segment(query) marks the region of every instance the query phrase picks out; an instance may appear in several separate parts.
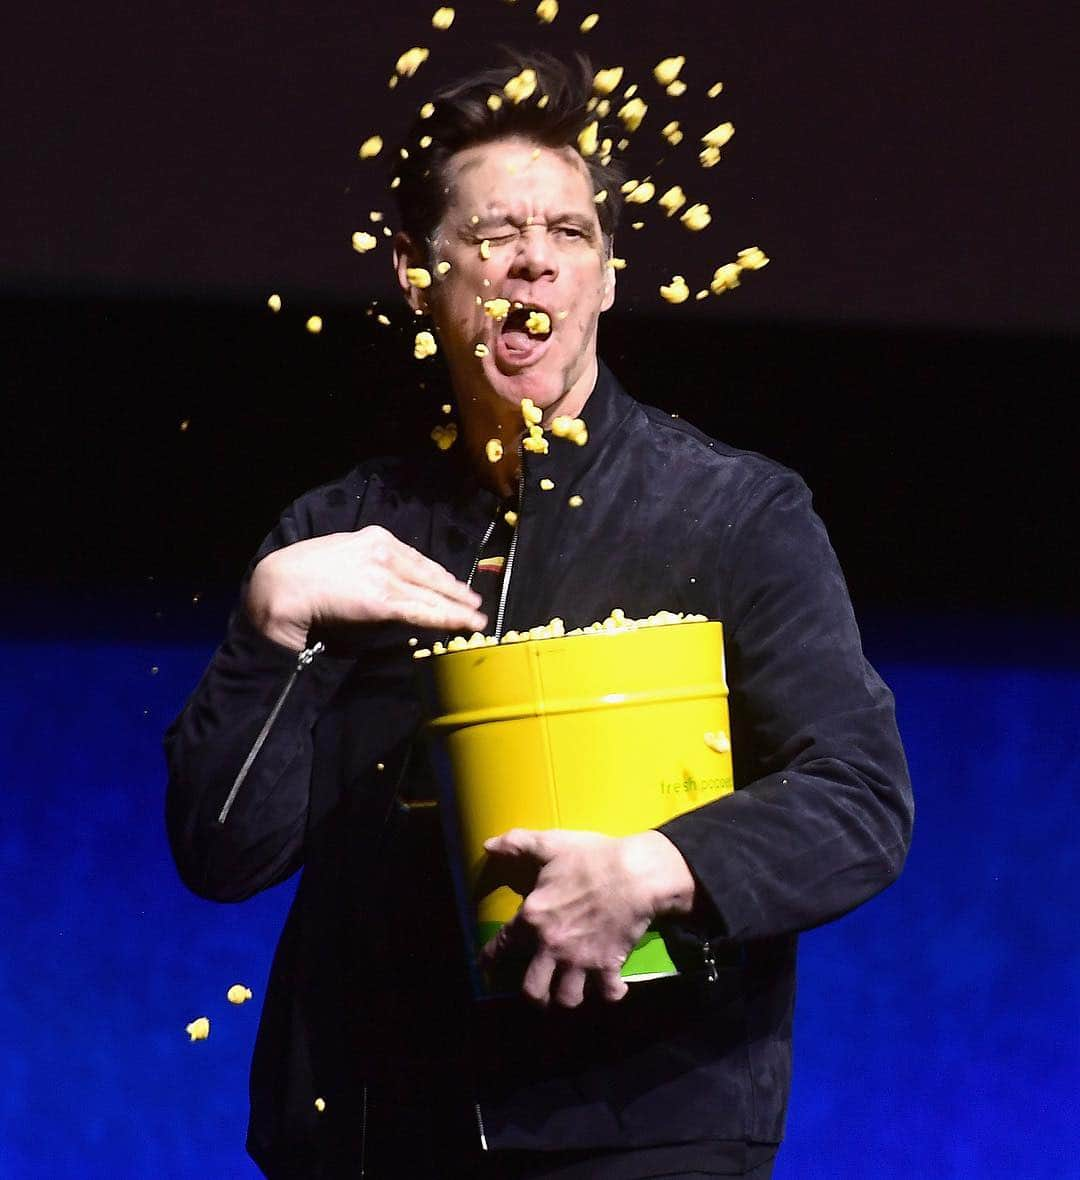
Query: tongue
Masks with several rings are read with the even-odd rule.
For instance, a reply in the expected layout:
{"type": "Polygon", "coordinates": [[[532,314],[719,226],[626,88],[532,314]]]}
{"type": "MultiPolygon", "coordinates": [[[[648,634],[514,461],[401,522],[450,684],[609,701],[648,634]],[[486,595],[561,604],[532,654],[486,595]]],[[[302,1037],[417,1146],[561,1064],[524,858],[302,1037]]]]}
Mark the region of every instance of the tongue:
{"type": "Polygon", "coordinates": [[[522,329],[514,327],[505,329],[502,334],[503,341],[507,349],[514,352],[528,351],[536,339],[522,329]]]}

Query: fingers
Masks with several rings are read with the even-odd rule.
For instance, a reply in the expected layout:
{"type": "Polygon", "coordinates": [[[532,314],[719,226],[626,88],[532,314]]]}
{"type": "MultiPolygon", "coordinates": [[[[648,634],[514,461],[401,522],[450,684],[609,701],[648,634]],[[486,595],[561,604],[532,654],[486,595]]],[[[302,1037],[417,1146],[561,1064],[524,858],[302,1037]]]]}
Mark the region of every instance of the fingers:
{"type": "Polygon", "coordinates": [[[513,828],[484,842],[485,850],[491,853],[506,856],[533,856],[542,861],[550,858],[544,855],[546,848],[545,832],[529,829],[513,828]]]}
{"type": "Polygon", "coordinates": [[[576,1008],[583,1002],[587,977],[586,971],[578,967],[564,967],[559,972],[557,984],[552,997],[559,1005],[568,1008],[576,1008]]]}
{"type": "Polygon", "coordinates": [[[556,959],[548,952],[541,949],[534,956],[525,972],[522,987],[523,994],[538,1005],[546,1007],[551,1000],[551,985],[556,967],[556,959]]]}
{"type": "Polygon", "coordinates": [[[616,1002],[622,999],[629,991],[629,986],[621,976],[619,967],[613,968],[604,968],[595,973],[593,977],[596,988],[602,999],[608,1002],[616,1002]]]}

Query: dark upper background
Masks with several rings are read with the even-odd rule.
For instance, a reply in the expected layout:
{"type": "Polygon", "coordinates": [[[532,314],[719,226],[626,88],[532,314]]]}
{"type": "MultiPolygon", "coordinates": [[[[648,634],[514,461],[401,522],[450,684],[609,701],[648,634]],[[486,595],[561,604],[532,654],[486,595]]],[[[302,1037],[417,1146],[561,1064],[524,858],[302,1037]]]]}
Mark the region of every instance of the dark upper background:
{"type": "Polygon", "coordinates": [[[947,0],[930,12],[844,0],[812,6],[565,2],[554,27],[537,25],[531,0],[462,3],[449,33],[430,28],[433,1],[390,6],[332,3],[34,4],[5,19],[6,161],[0,195],[0,266],[10,454],[5,466],[28,496],[9,537],[9,566],[23,585],[168,583],[185,594],[230,585],[284,502],[352,461],[431,425],[443,395],[409,357],[410,325],[399,310],[388,332],[362,314],[374,298],[392,305],[387,244],[360,258],[347,241],[373,207],[390,211],[386,162],[357,162],[356,145],[374,131],[392,143],[437,83],[490,60],[493,44],[587,49],[597,65],[624,64],[652,107],[628,157],[629,174],[680,184],[713,209],[714,225],[697,236],[645,209],[646,231],[621,235],[620,301],[603,329],[601,350],[634,393],[694,420],[711,433],[787,461],[808,477],[860,603],[886,606],[1072,608],[1074,448],[1064,427],[1074,393],[1080,252],[1074,228],[1077,187],[1072,82],[1079,18],[1062,4],[1004,5],[947,0]],[[676,309],[661,303],[656,288],[676,270],[701,287],[715,266],[755,243],[774,260],[734,293],[676,309]],[[737,130],[718,167],[703,171],[694,160],[697,135],[728,118],[737,130]],[[667,99],[650,77],[653,63],[684,52],[688,95],[667,99]],[[433,58],[393,93],[385,86],[398,53],[412,45],[430,46],[433,58]],[[669,118],[680,118],[688,139],[672,153],[657,132],[669,118]],[[302,323],[315,310],[327,320],[322,337],[308,337],[302,323]],[[270,290],[281,292],[287,310],[274,319],[263,306],[270,290]],[[602,21],[587,37],[576,27],[594,9],[602,21]],[[718,79],[726,90],[711,103],[702,92],[718,79]]]}

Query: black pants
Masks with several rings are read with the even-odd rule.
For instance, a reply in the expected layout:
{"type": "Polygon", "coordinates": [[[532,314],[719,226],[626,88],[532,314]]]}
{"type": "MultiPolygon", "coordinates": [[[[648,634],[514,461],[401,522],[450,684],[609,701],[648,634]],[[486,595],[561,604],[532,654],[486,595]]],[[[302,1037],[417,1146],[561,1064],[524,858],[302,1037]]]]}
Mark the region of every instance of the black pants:
{"type": "Polygon", "coordinates": [[[449,1111],[372,1102],[368,1106],[362,1170],[354,1165],[342,1171],[341,1176],[363,1176],[364,1180],[453,1180],[458,1177],[480,1180],[661,1180],[666,1177],[744,1176],[757,1180],[770,1180],[777,1145],[713,1142],[644,1148],[632,1151],[592,1150],[553,1151],[483,1151],[471,1112],[463,1108],[449,1111]]]}

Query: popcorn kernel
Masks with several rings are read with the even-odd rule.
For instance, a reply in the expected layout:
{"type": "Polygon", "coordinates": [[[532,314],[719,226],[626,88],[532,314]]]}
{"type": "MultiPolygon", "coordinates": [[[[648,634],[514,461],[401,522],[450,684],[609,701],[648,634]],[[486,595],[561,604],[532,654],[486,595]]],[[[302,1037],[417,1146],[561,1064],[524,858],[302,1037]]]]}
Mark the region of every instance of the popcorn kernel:
{"type": "Polygon", "coordinates": [[[272,312],[276,314],[282,309],[282,301],[280,295],[276,293],[270,295],[267,301],[267,305],[272,312]]]}
{"type": "Polygon", "coordinates": [[[396,73],[401,76],[413,76],[419,68],[430,56],[429,49],[421,47],[413,47],[399,57],[396,64],[396,73]]]}
{"type": "Polygon", "coordinates": [[[609,95],[619,86],[625,70],[620,66],[599,70],[594,77],[593,86],[594,92],[601,97],[609,95]]]}
{"type": "Polygon", "coordinates": [[[575,495],[570,496],[567,502],[569,507],[574,508],[580,507],[584,501],[580,495],[575,494],[575,495]]]}
{"type": "Polygon", "coordinates": [[[502,98],[499,94],[492,93],[487,97],[486,104],[490,110],[495,111],[499,110],[504,102],[502,98]]]}
{"type": "Polygon", "coordinates": [[[679,304],[685,301],[689,296],[689,290],[682,275],[675,275],[669,285],[662,285],[659,292],[668,303],[679,304]]]}
{"type": "Polygon", "coordinates": [[[710,224],[711,218],[708,205],[704,203],[700,203],[690,206],[679,220],[690,230],[696,232],[704,229],[710,224]]]}
{"type": "Polygon", "coordinates": [[[686,60],[684,56],[680,56],[665,58],[654,67],[654,76],[659,84],[666,87],[676,80],[686,60]]]}
{"type": "Polygon", "coordinates": [[[479,252],[481,259],[485,261],[490,260],[491,256],[491,248],[490,241],[486,239],[481,241],[479,248],[479,252]]]}
{"type": "Polygon", "coordinates": [[[504,520],[511,528],[516,527],[518,520],[518,514],[512,510],[507,510],[504,515],[504,520]]]}
{"type": "Polygon", "coordinates": [[[703,737],[704,743],[712,750],[718,753],[725,753],[730,752],[731,748],[730,742],[726,735],[721,731],[715,732],[704,732],[703,737]]]}
{"type": "Polygon", "coordinates": [[[730,122],[725,122],[712,129],[703,136],[701,142],[707,146],[714,147],[718,149],[724,146],[734,135],[734,125],[730,122]]]}
{"type": "Polygon", "coordinates": [[[380,135],[374,135],[365,140],[360,146],[358,153],[359,159],[368,159],[377,156],[381,151],[383,147],[383,141],[380,135]]]}
{"type": "Polygon", "coordinates": [[[545,477],[539,480],[539,488],[544,491],[549,491],[555,488],[554,481],[547,477],[545,477]]]}
{"type": "Polygon", "coordinates": [[[595,13],[591,13],[584,18],[579,27],[581,33],[586,33],[595,28],[599,20],[599,14],[595,13]]]}
{"type": "Polygon", "coordinates": [[[207,1039],[210,1033],[210,1020],[206,1017],[200,1017],[188,1024],[185,1029],[192,1044],[196,1041],[207,1039]]]}
{"type": "Polygon", "coordinates": [[[487,459],[490,463],[496,463],[502,459],[504,452],[502,441],[497,438],[491,438],[486,444],[485,451],[487,459]]]}
{"type": "Polygon", "coordinates": [[[429,288],[432,282],[432,278],[430,273],[426,268],[420,267],[407,268],[406,273],[407,280],[413,287],[423,290],[429,288]]]}
{"type": "Polygon", "coordinates": [[[504,298],[493,298],[483,302],[483,306],[486,314],[496,321],[504,320],[510,311],[510,301],[504,298]]]}
{"type": "Polygon", "coordinates": [[[634,97],[627,102],[618,110],[618,116],[629,131],[637,131],[647,112],[647,106],[640,98],[634,97]]]}
{"type": "Polygon", "coordinates": [[[685,82],[680,79],[676,79],[669,84],[666,88],[666,93],[671,97],[681,97],[687,91],[687,86],[685,82]]]}
{"type": "Polygon", "coordinates": [[[315,1109],[320,1113],[324,1112],[326,1108],[325,1100],[321,1097],[317,1097],[314,1101],[315,1109]]]}
{"type": "Polygon", "coordinates": [[[536,9],[536,15],[540,22],[550,24],[555,20],[558,14],[559,8],[558,0],[541,0],[536,9]]]}
{"type": "Polygon", "coordinates": [[[658,203],[664,210],[668,217],[673,216],[686,202],[686,197],[681,187],[676,184],[659,197],[658,203]]]}
{"type": "Polygon", "coordinates": [[[551,325],[550,318],[546,312],[533,310],[528,316],[525,326],[526,330],[530,335],[545,334],[551,332],[551,325]]]}
{"type": "Polygon", "coordinates": [[[474,349],[474,355],[479,358],[486,357],[489,353],[488,347],[483,343],[478,343],[474,349]]]}
{"type": "Polygon", "coordinates": [[[321,317],[317,315],[312,315],[307,320],[305,326],[308,332],[315,335],[320,334],[323,326],[323,321],[321,317]]]}
{"type": "Polygon", "coordinates": [[[439,30],[445,30],[450,28],[455,18],[455,10],[451,7],[440,7],[433,13],[432,22],[433,27],[439,30]]]}
{"type": "Polygon", "coordinates": [[[451,268],[450,262],[446,261],[439,262],[436,267],[436,272],[441,276],[443,276],[449,272],[451,268]]]}
{"type": "Polygon", "coordinates": [[[234,1005],[241,1005],[252,998],[253,993],[250,989],[241,984],[234,984],[227,990],[227,1000],[234,1005]]]}
{"type": "Polygon", "coordinates": [[[589,157],[595,154],[598,144],[598,123],[594,120],[587,125],[577,136],[577,143],[579,151],[584,157],[589,157]]]}
{"type": "Polygon", "coordinates": [[[504,94],[516,105],[531,97],[536,90],[537,78],[535,71],[530,68],[525,68],[517,75],[508,80],[504,87],[504,94]]]}
{"type": "Polygon", "coordinates": [[[719,96],[723,89],[723,82],[717,82],[707,90],[707,98],[714,99],[719,96]]]}
{"type": "Polygon", "coordinates": [[[424,104],[420,109],[419,114],[422,119],[429,119],[434,114],[435,108],[433,103],[429,101],[424,104]]]}

